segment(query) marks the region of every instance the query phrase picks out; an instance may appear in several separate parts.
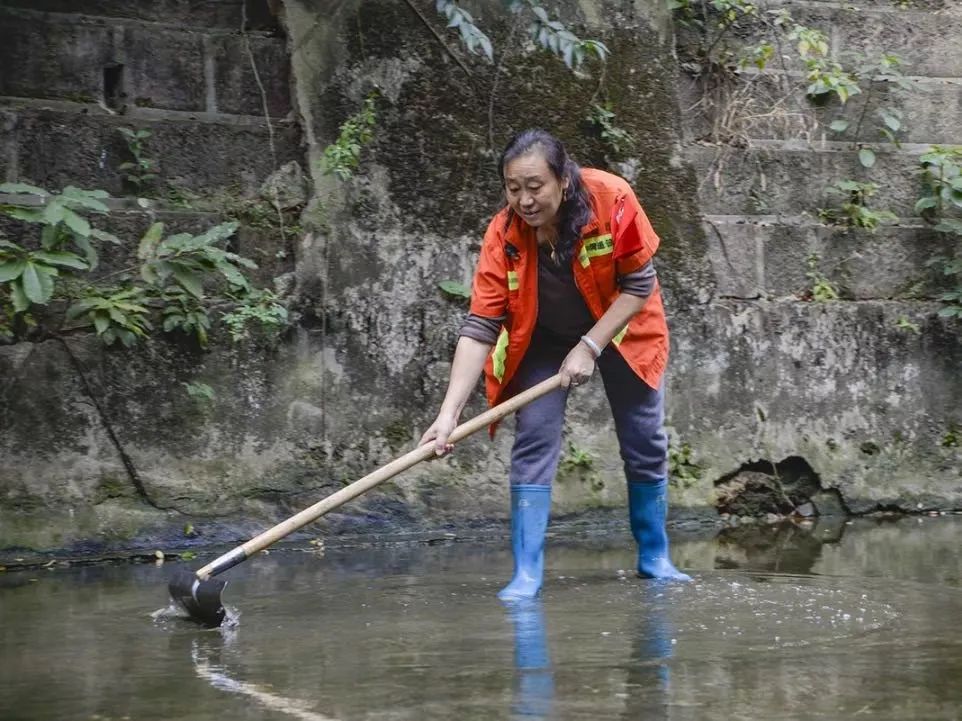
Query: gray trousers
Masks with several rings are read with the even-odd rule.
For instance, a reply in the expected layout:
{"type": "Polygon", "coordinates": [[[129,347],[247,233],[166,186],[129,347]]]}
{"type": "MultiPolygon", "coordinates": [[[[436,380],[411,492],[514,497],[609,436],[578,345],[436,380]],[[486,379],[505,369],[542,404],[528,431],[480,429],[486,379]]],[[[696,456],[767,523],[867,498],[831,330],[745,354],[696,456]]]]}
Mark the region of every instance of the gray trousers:
{"type": "MultiPolygon", "coordinates": [[[[629,482],[654,483],[663,480],[667,474],[667,436],[664,429],[664,387],[652,389],[634,373],[617,351],[609,346],[603,352],[597,363],[612,412],[626,477],[629,482]]],[[[568,390],[559,389],[536,400],[519,410],[516,415],[516,434],[512,450],[510,476],[511,485],[550,485],[556,473],[561,450],[562,434],[568,390]]],[[[511,384],[512,392],[520,392],[548,378],[557,372],[573,344],[557,340],[537,332],[511,384]]]]}

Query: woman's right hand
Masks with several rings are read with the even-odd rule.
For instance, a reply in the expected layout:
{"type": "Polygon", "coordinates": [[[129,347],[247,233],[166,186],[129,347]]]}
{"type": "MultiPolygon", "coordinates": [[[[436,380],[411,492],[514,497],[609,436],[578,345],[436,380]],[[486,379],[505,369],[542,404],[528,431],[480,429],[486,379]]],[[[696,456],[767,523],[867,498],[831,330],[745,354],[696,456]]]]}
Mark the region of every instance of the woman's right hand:
{"type": "Polygon", "coordinates": [[[457,424],[457,417],[452,414],[442,412],[437,417],[430,427],[426,430],[417,445],[421,446],[430,441],[434,441],[436,456],[440,457],[450,453],[453,449],[453,444],[448,443],[448,438],[457,424]]]}

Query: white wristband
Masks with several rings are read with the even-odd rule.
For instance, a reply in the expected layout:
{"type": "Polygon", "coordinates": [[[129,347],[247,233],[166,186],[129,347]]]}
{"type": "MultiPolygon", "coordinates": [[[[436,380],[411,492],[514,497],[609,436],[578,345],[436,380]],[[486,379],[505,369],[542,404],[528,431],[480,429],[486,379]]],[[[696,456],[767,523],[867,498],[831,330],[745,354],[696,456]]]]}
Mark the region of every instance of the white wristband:
{"type": "Polygon", "coordinates": [[[586,335],[584,335],[579,339],[587,345],[592,352],[596,360],[600,357],[602,351],[595,341],[586,335]]]}

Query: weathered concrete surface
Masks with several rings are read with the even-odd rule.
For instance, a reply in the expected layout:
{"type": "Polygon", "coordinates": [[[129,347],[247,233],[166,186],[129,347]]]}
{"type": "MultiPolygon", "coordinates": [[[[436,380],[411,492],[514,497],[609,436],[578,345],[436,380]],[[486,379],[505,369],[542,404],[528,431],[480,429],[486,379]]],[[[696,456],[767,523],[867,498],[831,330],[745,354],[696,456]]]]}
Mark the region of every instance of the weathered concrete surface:
{"type": "Polygon", "coordinates": [[[791,219],[774,216],[706,216],[706,233],[710,243],[712,264],[718,277],[717,296],[725,298],[809,298],[814,282],[809,260],[813,254],[818,257],[814,269],[832,283],[842,298],[856,300],[914,298],[935,298],[949,288],[947,279],[939,269],[925,264],[935,254],[952,254],[953,246],[949,238],[924,226],[883,226],[873,231],[824,225],[808,217],[792,223],[791,219]]]}
{"type": "Polygon", "coordinates": [[[821,208],[837,207],[844,199],[827,193],[829,187],[842,180],[879,181],[879,172],[886,173],[877,194],[867,201],[869,208],[890,210],[900,217],[912,217],[920,192],[916,171],[923,148],[905,148],[883,147],[878,152],[878,170],[874,174],[858,165],[857,151],[845,144],[809,144],[801,143],[766,145],[757,140],[757,146],[745,150],[726,147],[695,146],[688,149],[687,156],[705,182],[701,186],[699,195],[703,212],[710,214],[753,214],[758,215],[816,213],[821,208]]]}
{"type": "Polygon", "coordinates": [[[957,436],[962,393],[955,379],[962,352],[955,321],[934,318],[931,304],[881,301],[823,303],[721,301],[695,315],[675,315],[675,343],[670,386],[669,423],[696,449],[707,479],[717,478],[753,460],[777,462],[789,456],[802,456],[819,475],[823,487],[839,489],[850,511],[864,512],[880,506],[906,509],[962,507],[962,454],[957,436]],[[901,317],[919,326],[918,333],[897,326],[901,317]]]}
{"type": "Polygon", "coordinates": [[[241,35],[219,31],[198,32],[199,28],[171,26],[159,28],[156,24],[72,15],[54,15],[0,7],[0,64],[5,70],[0,76],[0,95],[60,99],[90,103],[105,102],[105,67],[121,65],[116,104],[182,111],[214,111],[261,116],[265,113],[250,61],[252,55],[267,94],[268,112],[274,117],[284,117],[290,110],[285,39],[261,34],[241,35]]]}
{"type": "MultiPolygon", "coordinates": [[[[244,0],[205,0],[201,3],[190,0],[153,0],[147,3],[133,3],[128,0],[84,0],[80,2],[73,0],[0,0],[0,7],[16,8],[54,13],[73,14],[81,13],[88,16],[108,17],[114,19],[129,19],[176,25],[177,24],[201,28],[239,29],[242,23],[244,0]]],[[[247,11],[249,19],[262,23],[267,12],[266,3],[249,3],[247,11]]]]}
{"type": "Polygon", "coordinates": [[[800,70],[787,76],[776,67],[770,67],[760,75],[751,67],[739,75],[739,80],[731,89],[737,107],[722,121],[716,117],[716,106],[703,102],[704,84],[686,73],[680,78],[681,102],[693,111],[686,114],[686,136],[690,139],[711,139],[714,134],[744,138],[781,139],[805,138],[811,140],[854,141],[856,137],[863,143],[887,142],[881,131],[884,125],[877,112],[880,108],[895,109],[910,115],[899,131],[898,138],[905,143],[952,143],[958,140],[958,118],[962,111],[962,78],[952,78],[912,76],[913,68],[906,68],[908,89],[890,88],[884,83],[853,97],[844,105],[833,99],[823,105],[813,104],[806,98],[804,76],[800,70]],[[841,119],[849,121],[849,127],[842,133],[832,131],[829,126],[832,122],[841,119]]]}
{"type": "MultiPolygon", "coordinates": [[[[354,480],[409,449],[432,419],[442,395],[464,303],[437,290],[440,280],[469,281],[486,219],[501,204],[494,159],[510,132],[535,124],[557,131],[584,165],[604,165],[607,151],[584,117],[598,90],[598,77],[579,80],[553,59],[511,38],[510,18],[494,2],[471,9],[508,57],[499,67],[463,53],[453,32],[442,46],[405,3],[290,1],[285,3],[298,129],[276,123],[278,164],[301,156],[316,190],[294,248],[294,326],[279,343],[215,344],[209,353],[179,342],[154,342],[135,352],[105,351],[87,338],[69,338],[90,385],[87,390],[58,341],[0,347],[0,547],[124,547],[181,542],[186,522],[205,540],[234,540],[354,480]],[[376,89],[378,126],[354,178],[341,184],[320,172],[317,160],[344,120],[376,89]],[[209,405],[188,397],[182,383],[207,382],[217,395],[209,405]],[[141,493],[104,428],[105,417],[136,472],[141,493]]],[[[808,146],[789,136],[753,137],[749,148],[684,146],[696,133],[679,85],[671,24],[660,3],[585,2],[560,9],[581,34],[602,39],[613,51],[602,86],[618,120],[638,141],[622,161],[663,240],[658,262],[674,338],[668,382],[668,422],[673,444],[672,504],[676,514],[713,516],[717,481],[754,462],[802,458],[849,511],[961,507],[958,369],[962,356],[958,325],[936,317],[938,284],[923,263],[942,247],[910,220],[872,235],[815,224],[828,182],[862,176],[848,144],[808,146]],[[820,304],[802,301],[811,285],[806,261],[816,252],[820,268],[851,300],[820,304]]],[[[424,464],[319,523],[322,532],[465,524],[506,516],[509,421],[493,442],[477,436],[447,460],[424,464]]],[[[2,175],[54,186],[71,183],[121,191],[115,168],[125,150],[114,127],[130,120],[26,104],[0,110],[2,175]]],[[[165,181],[240,195],[254,192],[274,167],[262,124],[174,116],[151,119],[165,181]]],[[[571,395],[563,465],[553,496],[558,515],[624,506],[621,465],[600,382],[596,379],[571,395]]],[[[886,180],[877,205],[912,215],[914,154],[880,152],[886,180]]],[[[219,113],[242,113],[261,97],[242,76],[222,77],[205,67],[205,103],[219,86],[235,88],[237,105],[217,103],[219,113]]],[[[955,19],[909,17],[911,27],[947,34],[955,19]]],[[[214,33],[206,39],[234,56],[241,38],[214,33]]],[[[268,256],[285,250],[270,236],[248,244],[268,256]]],[[[269,72],[269,98],[282,98],[284,71],[269,72]]],[[[801,8],[815,17],[853,17],[809,2],[801,8]]],[[[263,62],[279,63],[272,43],[263,62]]],[[[464,416],[482,409],[475,395],[464,416]]],[[[289,271],[286,259],[270,272],[289,271]]],[[[930,47],[945,48],[940,33],[930,47]]]]}
{"type": "MultiPolygon", "coordinates": [[[[125,117],[103,114],[80,114],[58,110],[41,109],[10,103],[5,109],[7,131],[0,136],[0,143],[7,141],[9,150],[6,158],[0,158],[0,177],[16,178],[49,188],[57,188],[72,184],[82,187],[103,189],[114,195],[122,195],[128,189],[119,165],[132,160],[125,140],[116,128],[133,126],[151,131],[152,136],[145,141],[145,155],[158,161],[158,186],[169,184],[209,194],[228,192],[242,195],[255,193],[264,178],[274,170],[270,147],[270,133],[264,123],[191,121],[187,120],[139,120],[133,124],[125,117]]],[[[289,124],[278,124],[273,128],[278,162],[282,163],[300,158],[298,128],[289,124]]]]}

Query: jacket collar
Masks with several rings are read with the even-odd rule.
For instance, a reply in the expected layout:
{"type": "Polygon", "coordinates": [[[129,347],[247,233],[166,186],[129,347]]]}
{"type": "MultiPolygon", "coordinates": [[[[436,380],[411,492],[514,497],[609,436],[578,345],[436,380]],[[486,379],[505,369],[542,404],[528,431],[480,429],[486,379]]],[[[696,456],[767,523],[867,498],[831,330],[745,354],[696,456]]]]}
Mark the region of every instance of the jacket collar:
{"type": "MultiPolygon", "coordinates": [[[[518,253],[529,251],[535,252],[537,248],[537,241],[534,229],[529,226],[509,208],[505,226],[505,246],[511,245],[518,253]]],[[[589,221],[582,227],[580,238],[590,237],[598,231],[602,226],[593,210],[589,221]]],[[[581,241],[575,247],[576,252],[581,241]]]]}

